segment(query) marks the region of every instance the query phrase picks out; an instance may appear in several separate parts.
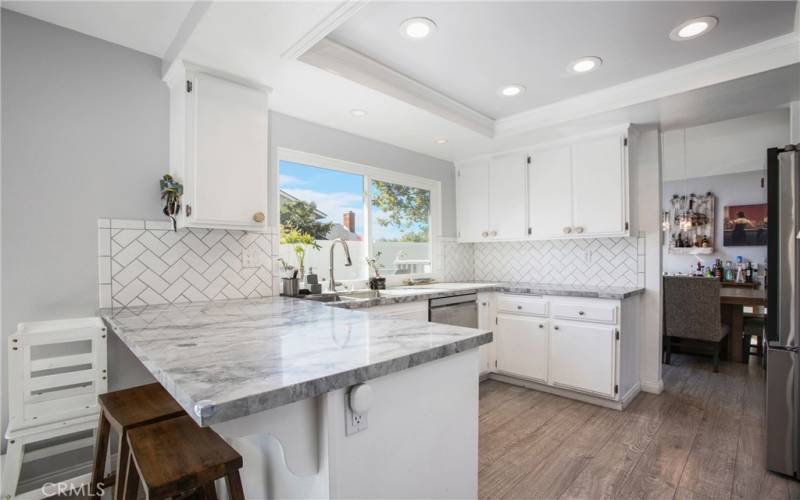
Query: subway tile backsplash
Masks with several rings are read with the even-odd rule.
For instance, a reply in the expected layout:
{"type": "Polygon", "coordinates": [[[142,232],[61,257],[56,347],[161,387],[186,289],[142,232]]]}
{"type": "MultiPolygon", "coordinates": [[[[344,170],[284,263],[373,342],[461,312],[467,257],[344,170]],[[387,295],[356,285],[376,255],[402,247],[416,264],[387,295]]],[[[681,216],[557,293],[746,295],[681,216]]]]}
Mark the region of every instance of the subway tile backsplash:
{"type": "Polygon", "coordinates": [[[172,232],[168,222],[161,221],[98,219],[98,267],[100,306],[106,308],[270,296],[278,293],[278,278],[275,272],[275,253],[273,244],[276,234],[228,230],[190,228],[172,232]],[[257,252],[259,267],[242,267],[242,254],[245,250],[257,252]]]}
{"type": "Polygon", "coordinates": [[[476,243],[458,243],[452,240],[443,242],[444,269],[442,275],[446,281],[490,281],[607,286],[644,286],[644,237],[561,240],[476,243]]]}

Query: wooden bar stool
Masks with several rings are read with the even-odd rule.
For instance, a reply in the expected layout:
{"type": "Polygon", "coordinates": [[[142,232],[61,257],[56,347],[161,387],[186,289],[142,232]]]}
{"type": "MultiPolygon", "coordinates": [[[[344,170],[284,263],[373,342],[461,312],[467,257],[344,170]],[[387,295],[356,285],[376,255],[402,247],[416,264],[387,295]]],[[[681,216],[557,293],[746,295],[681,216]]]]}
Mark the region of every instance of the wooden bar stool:
{"type": "Polygon", "coordinates": [[[134,428],[186,415],[178,403],[172,398],[160,384],[155,383],[98,395],[100,412],[91,482],[92,492],[98,492],[98,483],[103,483],[105,487],[115,484],[114,498],[121,498],[124,482],[124,473],[127,469],[128,449],[127,433],[134,428]],[[118,456],[116,472],[114,476],[105,477],[106,458],[110,437],[109,432],[113,430],[118,435],[118,456]]]}
{"type": "Polygon", "coordinates": [[[130,454],[122,499],[135,500],[141,483],[149,500],[158,500],[197,493],[196,497],[216,499],[216,492],[213,481],[225,477],[229,498],[233,500],[243,500],[244,496],[238,469],[242,467],[242,457],[210,428],[200,427],[188,415],[133,429],[128,432],[128,443],[130,454]]]}

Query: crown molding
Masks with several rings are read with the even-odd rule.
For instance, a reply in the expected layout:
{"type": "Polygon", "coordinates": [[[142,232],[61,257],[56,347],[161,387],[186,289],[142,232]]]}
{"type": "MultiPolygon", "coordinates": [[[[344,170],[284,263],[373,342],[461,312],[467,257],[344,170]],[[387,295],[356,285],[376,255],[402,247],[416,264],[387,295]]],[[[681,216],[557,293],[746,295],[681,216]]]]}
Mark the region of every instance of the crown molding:
{"type": "Polygon", "coordinates": [[[361,53],[325,37],[302,55],[299,60],[363,85],[422,109],[488,137],[493,137],[495,121],[479,112],[361,53]]]}
{"type": "Polygon", "coordinates": [[[310,30],[281,54],[281,58],[286,59],[297,59],[322,40],[330,33],[343,24],[352,17],[371,0],[346,0],[325,17],[310,30]]]}
{"type": "Polygon", "coordinates": [[[800,62],[800,35],[795,32],[716,56],[634,80],[612,87],[584,94],[500,119],[495,122],[495,137],[509,136],[570,121],[580,118],[658,99],[793,64],[800,62]]]}

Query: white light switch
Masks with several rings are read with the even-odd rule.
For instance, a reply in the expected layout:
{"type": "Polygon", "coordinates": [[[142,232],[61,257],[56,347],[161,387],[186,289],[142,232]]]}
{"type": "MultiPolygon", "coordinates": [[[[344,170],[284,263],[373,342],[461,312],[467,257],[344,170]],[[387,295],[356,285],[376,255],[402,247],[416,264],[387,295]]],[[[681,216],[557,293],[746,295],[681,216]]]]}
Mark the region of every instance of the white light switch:
{"type": "Polygon", "coordinates": [[[250,268],[259,267],[261,263],[260,253],[258,247],[252,247],[246,248],[242,251],[242,266],[245,268],[250,268]]]}

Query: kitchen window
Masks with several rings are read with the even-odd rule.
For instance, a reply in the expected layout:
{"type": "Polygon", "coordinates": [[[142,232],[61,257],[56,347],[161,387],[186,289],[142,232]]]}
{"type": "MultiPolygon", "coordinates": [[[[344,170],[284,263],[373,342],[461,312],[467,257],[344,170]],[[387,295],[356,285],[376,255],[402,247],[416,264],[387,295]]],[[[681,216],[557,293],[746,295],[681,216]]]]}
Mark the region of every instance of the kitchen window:
{"type": "Polygon", "coordinates": [[[435,267],[433,253],[433,237],[440,221],[440,182],[432,180],[291,150],[278,149],[278,175],[281,233],[280,258],[296,268],[300,266],[300,257],[306,274],[313,270],[321,279],[329,277],[330,247],[334,239],[341,238],[347,241],[354,266],[346,268],[341,249],[335,249],[334,270],[337,281],[366,280],[370,274],[366,258],[376,256],[381,275],[387,278],[388,283],[397,284],[411,277],[430,277],[435,267]]]}

